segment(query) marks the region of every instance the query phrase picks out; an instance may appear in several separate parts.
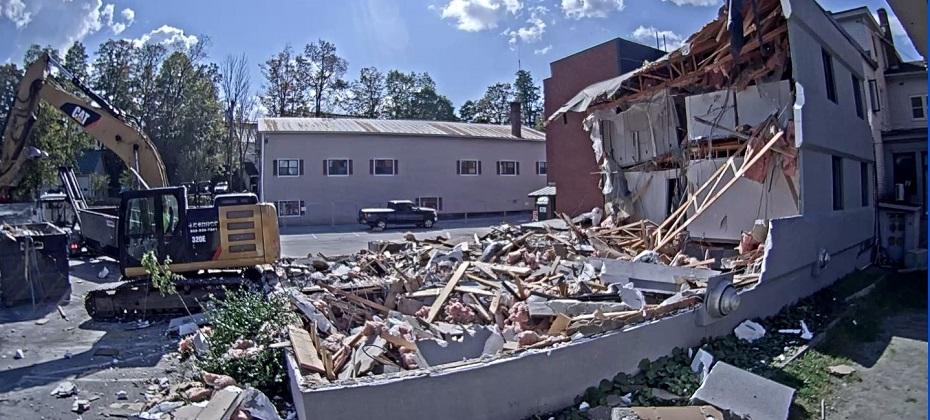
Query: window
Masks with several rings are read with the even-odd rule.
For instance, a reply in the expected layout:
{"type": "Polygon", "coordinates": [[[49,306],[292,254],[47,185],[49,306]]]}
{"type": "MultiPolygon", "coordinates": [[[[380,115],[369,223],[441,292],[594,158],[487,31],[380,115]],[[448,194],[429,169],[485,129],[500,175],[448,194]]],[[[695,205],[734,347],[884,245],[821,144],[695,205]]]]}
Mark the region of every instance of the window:
{"type": "Polygon", "coordinates": [[[826,50],[822,49],[822,56],[826,88],[826,95],[829,100],[835,103],[837,102],[836,84],[835,84],[833,64],[831,55],[826,50]]]}
{"type": "Polygon", "coordinates": [[[374,159],[369,161],[369,166],[370,174],[378,176],[392,176],[398,174],[398,161],[393,159],[374,159]]]}
{"type": "Polygon", "coordinates": [[[926,110],[927,96],[925,95],[923,96],[914,96],[910,97],[910,100],[912,112],[912,118],[915,120],[922,120],[926,119],[926,110]]]}
{"type": "Polygon", "coordinates": [[[328,176],[346,176],[353,175],[352,160],[348,159],[329,159],[324,161],[324,174],[328,176]]]}
{"type": "Polygon", "coordinates": [[[442,209],[442,197],[417,197],[416,202],[418,207],[422,207],[431,208],[441,212],[442,209]]]}
{"type": "Polygon", "coordinates": [[[306,213],[306,209],[302,200],[286,200],[284,201],[277,201],[276,205],[278,212],[278,217],[298,217],[306,213]]]}
{"type": "Polygon", "coordinates": [[[862,91],[862,82],[857,76],[853,75],[851,77],[852,85],[854,96],[854,102],[856,114],[859,118],[864,118],[863,102],[862,91]]]}
{"type": "Polygon", "coordinates": [[[547,162],[545,161],[537,161],[536,164],[536,174],[539,175],[547,175],[547,162]]]}
{"type": "Polygon", "coordinates": [[[274,161],[273,166],[275,176],[286,177],[293,177],[303,175],[303,159],[279,159],[274,161]]]}
{"type": "Polygon", "coordinates": [[[865,207],[869,206],[870,198],[870,190],[869,185],[870,183],[868,162],[860,162],[860,171],[861,205],[865,207]]]}
{"type": "Polygon", "coordinates": [[[881,106],[878,86],[877,84],[877,80],[873,79],[868,80],[870,100],[871,110],[873,113],[881,110],[881,106]]]}
{"type": "Polygon", "coordinates": [[[519,175],[519,162],[513,161],[497,161],[497,171],[498,175],[511,176],[519,175]]]}
{"type": "Polygon", "coordinates": [[[832,160],[832,186],[833,192],[832,196],[833,206],[833,210],[842,210],[844,207],[843,184],[843,175],[842,158],[833,155],[832,160]]]}
{"type": "Polygon", "coordinates": [[[462,175],[466,175],[470,176],[479,175],[482,173],[481,165],[481,161],[477,160],[457,160],[457,174],[462,175]]]}

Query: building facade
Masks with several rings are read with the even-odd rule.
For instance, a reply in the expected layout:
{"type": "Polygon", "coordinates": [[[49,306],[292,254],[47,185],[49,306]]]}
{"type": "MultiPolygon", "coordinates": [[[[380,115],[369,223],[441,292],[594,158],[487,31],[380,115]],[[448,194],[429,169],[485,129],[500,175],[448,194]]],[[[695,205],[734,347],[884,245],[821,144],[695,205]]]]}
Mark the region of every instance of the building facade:
{"type": "MultiPolygon", "coordinates": [[[[599,177],[588,135],[582,128],[583,113],[569,112],[546,126],[546,147],[549,160],[549,181],[555,184],[558,189],[557,211],[566,213],[573,216],[590,210],[594,207],[602,205],[603,201],[598,184],[599,177]]],[[[588,85],[626,73],[642,66],[644,62],[659,59],[665,52],[620,38],[616,38],[561,59],[550,63],[550,77],[544,80],[544,110],[547,117],[588,85]]]]}
{"type": "Polygon", "coordinates": [[[360,208],[383,207],[388,200],[410,199],[422,206],[438,209],[440,218],[493,213],[531,211],[533,202],[526,194],[546,185],[545,136],[540,132],[529,128],[480,124],[422,121],[309,118],[265,118],[259,120],[261,167],[261,199],[277,205],[281,224],[355,224],[360,208]]]}

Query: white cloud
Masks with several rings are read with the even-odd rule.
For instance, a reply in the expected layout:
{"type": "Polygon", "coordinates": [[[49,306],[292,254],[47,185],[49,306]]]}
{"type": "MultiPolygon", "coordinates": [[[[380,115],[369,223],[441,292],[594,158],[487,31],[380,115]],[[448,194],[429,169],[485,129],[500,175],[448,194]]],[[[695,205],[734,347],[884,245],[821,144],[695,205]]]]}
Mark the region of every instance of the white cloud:
{"type": "Polygon", "coordinates": [[[121,15],[116,15],[114,4],[106,4],[101,0],[31,0],[27,2],[22,0],[0,0],[0,26],[12,23],[16,27],[17,31],[10,54],[14,60],[32,44],[49,45],[63,52],[73,44],[105,28],[112,30],[114,34],[119,34],[132,24],[135,13],[130,9],[124,9],[121,15]]]}
{"type": "Polygon", "coordinates": [[[440,15],[442,19],[456,19],[458,29],[471,32],[481,31],[496,28],[499,22],[507,13],[515,14],[523,8],[520,0],[450,0],[445,6],[441,8],[440,15]]]}
{"type": "Polygon", "coordinates": [[[597,17],[598,18],[604,18],[614,11],[621,11],[624,7],[624,0],[561,0],[561,8],[566,17],[576,19],[597,17]]]}
{"type": "Polygon", "coordinates": [[[188,35],[181,29],[167,25],[164,25],[159,28],[149,32],[136,39],[132,39],[134,46],[138,48],[148,43],[155,43],[164,45],[170,48],[179,48],[188,49],[196,45],[199,41],[198,37],[194,35],[188,35]]]}
{"type": "Polygon", "coordinates": [[[0,0],[0,16],[5,17],[14,23],[17,28],[21,28],[29,24],[32,19],[31,13],[26,11],[26,6],[22,0],[0,0]]]}
{"type": "Polygon", "coordinates": [[[722,0],[662,0],[664,1],[673,3],[678,6],[714,6],[722,4],[722,0]]]}
{"type": "Polygon", "coordinates": [[[647,27],[640,25],[631,34],[633,39],[645,45],[651,46],[655,45],[657,37],[658,37],[660,44],[664,39],[664,43],[659,45],[664,49],[667,44],[667,49],[670,51],[677,49],[682,46],[685,40],[681,35],[669,30],[659,30],[654,27],[647,27]]]}
{"type": "Polygon", "coordinates": [[[131,23],[132,22],[134,21],[135,14],[134,10],[129,8],[126,8],[121,11],[121,15],[122,15],[124,19],[131,23]]]}
{"type": "Polygon", "coordinates": [[[530,18],[525,21],[530,25],[516,29],[505,31],[505,33],[509,38],[509,43],[513,45],[520,41],[527,43],[534,43],[541,40],[547,26],[543,18],[549,11],[546,7],[540,6],[532,8],[530,18]]]}
{"type": "Polygon", "coordinates": [[[546,45],[548,46],[538,49],[534,50],[534,54],[537,55],[545,55],[552,49],[552,45],[546,45]]]}

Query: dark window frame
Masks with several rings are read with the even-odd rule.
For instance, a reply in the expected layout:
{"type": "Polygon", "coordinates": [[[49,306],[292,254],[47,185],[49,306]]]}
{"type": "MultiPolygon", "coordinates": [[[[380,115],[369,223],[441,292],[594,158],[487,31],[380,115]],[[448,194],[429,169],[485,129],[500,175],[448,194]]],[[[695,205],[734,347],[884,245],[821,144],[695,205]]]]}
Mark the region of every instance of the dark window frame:
{"type": "Polygon", "coordinates": [[[863,97],[862,90],[863,92],[863,86],[862,81],[859,77],[852,73],[851,77],[851,81],[853,89],[854,97],[854,103],[856,114],[860,119],[864,119],[865,117],[863,97]]]}
{"type": "Polygon", "coordinates": [[[822,48],[821,52],[822,56],[826,91],[826,98],[832,102],[838,103],[836,82],[832,55],[826,50],[822,48]]]}

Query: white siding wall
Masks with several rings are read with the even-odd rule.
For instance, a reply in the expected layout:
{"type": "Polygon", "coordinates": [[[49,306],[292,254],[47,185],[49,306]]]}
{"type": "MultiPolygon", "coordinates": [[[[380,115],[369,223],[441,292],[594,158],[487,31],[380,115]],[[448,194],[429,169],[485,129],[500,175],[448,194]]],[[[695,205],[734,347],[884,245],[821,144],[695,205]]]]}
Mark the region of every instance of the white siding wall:
{"type": "Polygon", "coordinates": [[[270,202],[285,200],[303,200],[307,210],[305,216],[280,218],[283,224],[331,224],[356,223],[358,209],[366,207],[383,207],[388,200],[424,197],[443,197],[442,213],[469,213],[531,210],[533,204],[526,194],[546,185],[546,177],[535,174],[536,161],[546,161],[544,141],[470,139],[387,135],[336,134],[264,134],[266,142],[263,149],[263,200],[270,202]],[[304,175],[296,177],[274,177],[271,163],[277,159],[304,159],[304,175]],[[338,158],[353,159],[353,175],[334,178],[324,175],[323,160],[338,158]],[[398,176],[375,176],[369,174],[369,158],[398,159],[398,176]],[[456,160],[481,159],[483,174],[476,176],[456,175],[456,160]],[[497,160],[514,160],[520,162],[520,174],[516,176],[501,176],[496,173],[497,160]]]}

